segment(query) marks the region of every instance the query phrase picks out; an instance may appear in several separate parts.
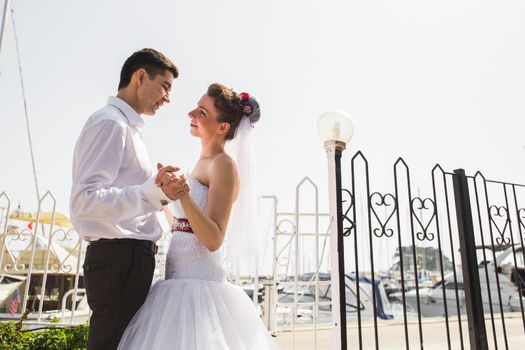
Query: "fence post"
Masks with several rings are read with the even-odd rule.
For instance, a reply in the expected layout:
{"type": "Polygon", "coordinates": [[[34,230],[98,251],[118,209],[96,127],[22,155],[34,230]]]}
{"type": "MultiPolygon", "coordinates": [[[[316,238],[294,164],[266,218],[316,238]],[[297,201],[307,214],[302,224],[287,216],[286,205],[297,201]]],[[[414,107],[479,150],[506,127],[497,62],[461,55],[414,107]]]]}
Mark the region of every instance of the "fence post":
{"type": "Polygon", "coordinates": [[[476,252],[473,222],[467,178],[464,169],[456,169],[454,172],[453,181],[459,237],[464,289],[468,323],[470,346],[471,349],[480,350],[487,350],[488,346],[483,309],[483,304],[480,287],[480,282],[476,252]]]}

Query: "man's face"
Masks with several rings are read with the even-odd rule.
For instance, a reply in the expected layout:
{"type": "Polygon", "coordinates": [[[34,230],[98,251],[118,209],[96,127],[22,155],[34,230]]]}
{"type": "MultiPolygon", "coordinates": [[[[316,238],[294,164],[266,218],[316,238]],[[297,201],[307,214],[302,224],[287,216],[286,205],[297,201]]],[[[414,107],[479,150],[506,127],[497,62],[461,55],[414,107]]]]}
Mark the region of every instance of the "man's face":
{"type": "Polygon", "coordinates": [[[173,75],[170,71],[166,70],[162,73],[158,73],[153,79],[150,79],[148,74],[145,71],[139,75],[140,83],[137,92],[138,98],[142,112],[141,114],[150,115],[155,115],[156,111],[165,103],[169,103],[170,101],[169,96],[174,78],[173,75]]]}

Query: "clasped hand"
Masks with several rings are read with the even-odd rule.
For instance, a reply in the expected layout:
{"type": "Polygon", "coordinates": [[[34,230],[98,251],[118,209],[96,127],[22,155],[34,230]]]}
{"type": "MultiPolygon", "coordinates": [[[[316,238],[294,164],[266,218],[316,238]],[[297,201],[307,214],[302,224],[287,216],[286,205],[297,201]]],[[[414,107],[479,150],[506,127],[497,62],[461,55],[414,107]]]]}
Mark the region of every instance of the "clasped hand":
{"type": "Polygon", "coordinates": [[[165,166],[160,163],[157,164],[158,173],[155,180],[155,184],[162,189],[166,196],[175,201],[187,194],[190,190],[187,180],[184,174],[180,172],[180,168],[168,165],[169,166],[165,166]]]}

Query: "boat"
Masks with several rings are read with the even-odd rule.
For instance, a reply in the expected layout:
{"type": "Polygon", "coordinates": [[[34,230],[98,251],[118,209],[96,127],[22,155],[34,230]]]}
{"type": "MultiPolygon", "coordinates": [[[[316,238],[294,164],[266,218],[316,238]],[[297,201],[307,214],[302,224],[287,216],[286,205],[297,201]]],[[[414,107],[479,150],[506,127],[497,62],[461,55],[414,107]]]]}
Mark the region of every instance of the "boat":
{"type": "MultiPolygon", "coordinates": [[[[375,294],[375,311],[378,319],[393,319],[392,306],[388,298],[384,287],[382,278],[376,277],[373,282],[371,277],[364,274],[358,276],[354,273],[344,275],[346,290],[345,296],[347,319],[357,319],[359,309],[361,320],[369,320],[374,318],[373,290],[375,294]],[[360,296],[358,304],[357,295],[358,288],[360,296]]],[[[313,319],[313,309],[316,299],[316,289],[315,274],[311,272],[300,275],[297,285],[297,317],[305,323],[311,323],[313,319]]],[[[277,324],[291,323],[290,317],[295,303],[295,283],[289,278],[278,283],[277,312],[277,324]]],[[[332,322],[331,273],[319,273],[319,281],[318,302],[319,312],[317,322],[322,323],[332,322]]]]}
{"type": "MultiPolygon", "coordinates": [[[[521,311],[521,305],[525,306],[525,272],[523,248],[517,245],[513,246],[506,245],[494,249],[499,252],[496,258],[496,264],[492,261],[483,261],[479,263],[478,268],[484,313],[495,313],[513,311],[521,311]],[[514,266],[513,254],[516,254],[516,259],[518,266],[514,266]]],[[[429,288],[419,288],[420,313],[424,317],[445,316],[445,302],[443,296],[444,289],[448,316],[458,315],[458,305],[460,314],[466,313],[465,295],[462,271],[458,268],[454,279],[454,273],[449,273],[429,288]]],[[[408,309],[417,313],[417,294],[415,289],[405,292],[405,298],[408,309]]],[[[392,293],[391,297],[402,302],[402,292],[392,293]]],[[[485,246],[477,249],[493,249],[485,246]]]]}
{"type": "Polygon", "coordinates": [[[44,230],[37,232],[14,221],[10,221],[5,233],[0,239],[0,265],[2,269],[0,273],[0,320],[18,320],[22,312],[22,305],[27,288],[27,308],[31,311],[28,316],[28,321],[45,321],[54,320],[58,322],[68,322],[74,313],[76,323],[85,322],[88,318],[89,314],[82,270],[77,274],[76,270],[79,266],[74,243],[67,244],[68,239],[51,239],[44,234],[44,230]],[[15,313],[10,313],[10,304],[17,292],[20,299],[15,313]],[[73,299],[75,299],[75,308],[73,308],[73,299]],[[30,275],[29,286],[26,285],[30,275]]]}

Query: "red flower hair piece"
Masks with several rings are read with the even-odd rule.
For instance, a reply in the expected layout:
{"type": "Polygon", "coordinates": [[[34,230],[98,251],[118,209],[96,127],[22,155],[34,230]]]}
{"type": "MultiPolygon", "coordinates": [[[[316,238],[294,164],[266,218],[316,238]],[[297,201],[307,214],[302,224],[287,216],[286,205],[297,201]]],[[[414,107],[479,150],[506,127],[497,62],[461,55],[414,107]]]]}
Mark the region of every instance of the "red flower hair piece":
{"type": "Polygon", "coordinates": [[[249,100],[250,96],[247,92],[243,92],[241,93],[240,94],[241,98],[244,102],[245,101],[249,100]]]}

